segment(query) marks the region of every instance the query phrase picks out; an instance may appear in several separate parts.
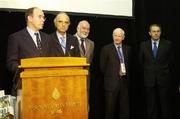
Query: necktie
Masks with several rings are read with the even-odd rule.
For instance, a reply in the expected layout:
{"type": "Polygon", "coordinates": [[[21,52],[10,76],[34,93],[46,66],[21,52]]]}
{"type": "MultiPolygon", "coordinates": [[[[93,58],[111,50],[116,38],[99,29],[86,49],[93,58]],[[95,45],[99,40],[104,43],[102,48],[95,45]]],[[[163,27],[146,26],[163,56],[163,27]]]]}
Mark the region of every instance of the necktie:
{"type": "Polygon", "coordinates": [[[83,53],[84,56],[85,54],[85,50],[84,43],[84,39],[81,39],[81,46],[83,53]]]}
{"type": "Polygon", "coordinates": [[[61,39],[60,43],[62,47],[64,53],[65,55],[66,46],[65,42],[65,38],[63,37],[59,38],[61,39]]]}
{"type": "Polygon", "coordinates": [[[120,48],[122,47],[119,46],[117,47],[118,55],[120,62],[119,75],[122,76],[126,75],[126,70],[124,62],[123,53],[122,55],[120,48]]]}
{"type": "Polygon", "coordinates": [[[39,35],[39,33],[34,33],[36,37],[37,48],[39,51],[39,56],[42,56],[42,46],[41,41],[39,35]]]}
{"type": "Polygon", "coordinates": [[[122,54],[120,50],[121,47],[119,46],[117,47],[119,59],[122,64],[124,62],[122,54]]]}
{"type": "Polygon", "coordinates": [[[39,35],[38,33],[34,33],[36,37],[36,41],[38,50],[41,50],[42,49],[42,45],[40,40],[39,35]]]}
{"type": "Polygon", "coordinates": [[[157,48],[158,50],[157,46],[157,43],[155,42],[153,42],[153,55],[155,59],[157,54],[157,48]]]}

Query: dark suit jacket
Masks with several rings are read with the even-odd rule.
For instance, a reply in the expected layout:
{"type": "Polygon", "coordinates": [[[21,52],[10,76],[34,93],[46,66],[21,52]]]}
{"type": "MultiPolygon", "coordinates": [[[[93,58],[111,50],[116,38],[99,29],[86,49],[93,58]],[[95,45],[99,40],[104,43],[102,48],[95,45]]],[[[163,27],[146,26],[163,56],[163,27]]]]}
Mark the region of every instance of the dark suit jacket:
{"type": "MultiPolygon", "coordinates": [[[[91,63],[93,58],[94,52],[94,42],[87,38],[85,41],[86,47],[86,51],[85,56],[87,59],[87,63],[91,63]]],[[[82,54],[83,54],[82,49],[79,44],[80,52],[82,54]]]]}
{"type": "MultiPolygon", "coordinates": [[[[87,59],[87,63],[89,63],[89,65],[92,61],[94,53],[94,42],[91,40],[87,38],[85,39],[86,51],[84,55],[81,45],[81,43],[80,45],[78,41],[79,46],[80,56],[82,57],[86,57],[87,59]]],[[[78,40],[78,39],[76,35],[73,35],[77,38],[77,42],[78,40]]]]}
{"type": "MultiPolygon", "coordinates": [[[[23,28],[25,29],[19,31],[15,33],[10,35],[8,40],[7,57],[7,67],[10,71],[15,72],[17,68],[20,63],[20,59],[28,58],[39,57],[40,57],[39,51],[38,50],[36,46],[26,28],[23,28]]],[[[50,39],[48,35],[42,32],[40,32],[41,41],[42,45],[42,55],[40,56],[48,57],[46,56],[51,56],[51,46],[49,45],[50,43],[50,39]]]]}
{"type": "Polygon", "coordinates": [[[23,59],[28,58],[39,57],[41,56],[46,57],[51,56],[51,46],[49,45],[50,43],[50,37],[46,34],[42,32],[40,32],[41,41],[42,45],[41,54],[40,53],[34,42],[32,38],[28,32],[26,28],[24,28],[24,29],[10,35],[8,39],[7,57],[7,66],[8,70],[12,72],[14,74],[12,90],[12,95],[16,95],[17,92],[16,91],[18,87],[21,87],[21,80],[19,80],[19,76],[20,70],[18,69],[18,65],[20,65],[20,60],[23,59]]]}
{"type": "Polygon", "coordinates": [[[80,55],[79,49],[78,47],[78,43],[76,37],[72,36],[74,35],[66,34],[66,51],[65,55],[58,39],[56,32],[55,32],[51,34],[50,35],[52,41],[53,51],[52,49],[53,53],[53,56],[57,56],[56,57],[60,56],[64,56],[79,57],[80,55]]]}
{"type": "MultiPolygon", "coordinates": [[[[117,51],[116,48],[113,43],[108,45],[107,45],[102,48],[100,58],[100,67],[104,75],[104,86],[105,90],[107,90],[111,91],[115,90],[118,85],[118,83],[120,79],[119,72],[120,64],[117,51]]],[[[130,56],[131,52],[130,47],[126,45],[122,45],[122,47],[124,58],[126,70],[126,76],[124,77],[126,81],[127,85],[129,85],[129,70],[130,56]]]]}
{"type": "Polygon", "coordinates": [[[158,85],[163,86],[167,86],[169,83],[170,79],[171,75],[170,77],[171,72],[170,72],[172,64],[174,57],[173,55],[172,46],[171,42],[163,39],[161,39],[159,43],[157,54],[157,57],[155,58],[153,57],[152,48],[151,40],[146,41],[142,42],[140,46],[140,50],[139,57],[140,63],[142,66],[144,73],[144,82],[145,86],[154,86],[156,81],[158,85]]]}

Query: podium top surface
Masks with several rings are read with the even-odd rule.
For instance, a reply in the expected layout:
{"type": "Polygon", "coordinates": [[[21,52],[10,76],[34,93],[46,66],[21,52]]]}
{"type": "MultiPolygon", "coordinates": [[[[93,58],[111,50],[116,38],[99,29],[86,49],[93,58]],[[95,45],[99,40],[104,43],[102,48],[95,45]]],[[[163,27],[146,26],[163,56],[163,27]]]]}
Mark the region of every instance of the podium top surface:
{"type": "Polygon", "coordinates": [[[26,68],[41,67],[66,67],[70,66],[68,67],[76,66],[74,67],[79,66],[86,66],[86,67],[90,65],[88,63],[87,65],[86,58],[80,57],[36,57],[38,58],[33,58],[21,59],[21,66],[20,64],[19,68],[26,68]]]}

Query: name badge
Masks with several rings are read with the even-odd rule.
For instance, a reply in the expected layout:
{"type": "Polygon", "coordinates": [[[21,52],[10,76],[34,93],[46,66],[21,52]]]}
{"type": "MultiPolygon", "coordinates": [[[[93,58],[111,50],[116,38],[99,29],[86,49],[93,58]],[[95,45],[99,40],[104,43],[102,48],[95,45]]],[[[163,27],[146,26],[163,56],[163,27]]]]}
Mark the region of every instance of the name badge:
{"type": "Polygon", "coordinates": [[[119,64],[121,65],[121,71],[122,75],[126,75],[126,71],[125,64],[123,63],[119,64]]]}

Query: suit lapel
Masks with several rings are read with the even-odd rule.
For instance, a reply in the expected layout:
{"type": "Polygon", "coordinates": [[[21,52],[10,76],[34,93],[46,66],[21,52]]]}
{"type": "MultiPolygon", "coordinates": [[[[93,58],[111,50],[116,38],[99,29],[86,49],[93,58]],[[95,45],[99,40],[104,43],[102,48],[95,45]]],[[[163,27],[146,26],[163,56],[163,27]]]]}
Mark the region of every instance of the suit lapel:
{"type": "Polygon", "coordinates": [[[111,47],[112,54],[115,54],[115,59],[119,60],[119,58],[116,48],[114,44],[112,44],[111,47]]]}
{"type": "MultiPolygon", "coordinates": [[[[150,39],[147,43],[147,51],[148,53],[146,54],[151,54],[151,58],[154,59],[152,48],[152,44],[150,39]]],[[[145,49],[144,48],[144,50],[145,50],[145,49]]]]}
{"type": "Polygon", "coordinates": [[[81,45],[78,40],[79,45],[80,55],[83,56],[87,56],[88,50],[89,52],[90,45],[87,39],[84,40],[86,41],[84,41],[86,46],[85,53],[84,55],[83,51],[81,47],[81,45]]]}
{"type": "Polygon", "coordinates": [[[125,48],[123,44],[122,47],[122,49],[124,60],[125,63],[127,61],[126,57],[127,59],[127,53],[126,46],[125,48]]]}
{"type": "Polygon", "coordinates": [[[41,40],[42,48],[46,47],[46,41],[44,35],[40,32],[40,33],[41,40]]]}
{"type": "Polygon", "coordinates": [[[162,49],[165,49],[163,48],[164,44],[163,46],[163,41],[161,40],[159,40],[159,43],[157,53],[156,59],[158,59],[158,58],[161,53],[162,49]]]}
{"type": "Polygon", "coordinates": [[[47,45],[49,45],[47,41],[46,43],[46,37],[40,32],[41,41],[42,47],[42,52],[45,56],[46,51],[45,50],[47,49],[47,45]]]}
{"type": "MultiPolygon", "coordinates": [[[[80,43],[79,45],[80,55],[83,56],[85,56],[83,53],[80,43]]],[[[86,52],[87,52],[87,51],[86,50],[86,52]]],[[[86,53],[85,52],[85,54],[86,54],[86,53]]]]}
{"type": "Polygon", "coordinates": [[[61,55],[65,55],[62,48],[58,38],[56,34],[56,31],[53,35],[53,38],[55,42],[55,46],[59,51],[61,55]]]}
{"type": "Polygon", "coordinates": [[[70,47],[72,47],[71,44],[71,40],[68,34],[66,34],[66,56],[67,54],[70,50],[70,47]]]}
{"type": "Polygon", "coordinates": [[[25,38],[27,43],[25,44],[29,44],[28,47],[31,47],[32,51],[33,51],[37,52],[38,50],[31,36],[27,30],[28,29],[25,29],[23,35],[24,33],[24,40],[25,38]]]}
{"type": "Polygon", "coordinates": [[[85,42],[86,46],[86,50],[85,55],[88,55],[90,51],[91,48],[90,45],[89,41],[86,39],[85,42]]]}

